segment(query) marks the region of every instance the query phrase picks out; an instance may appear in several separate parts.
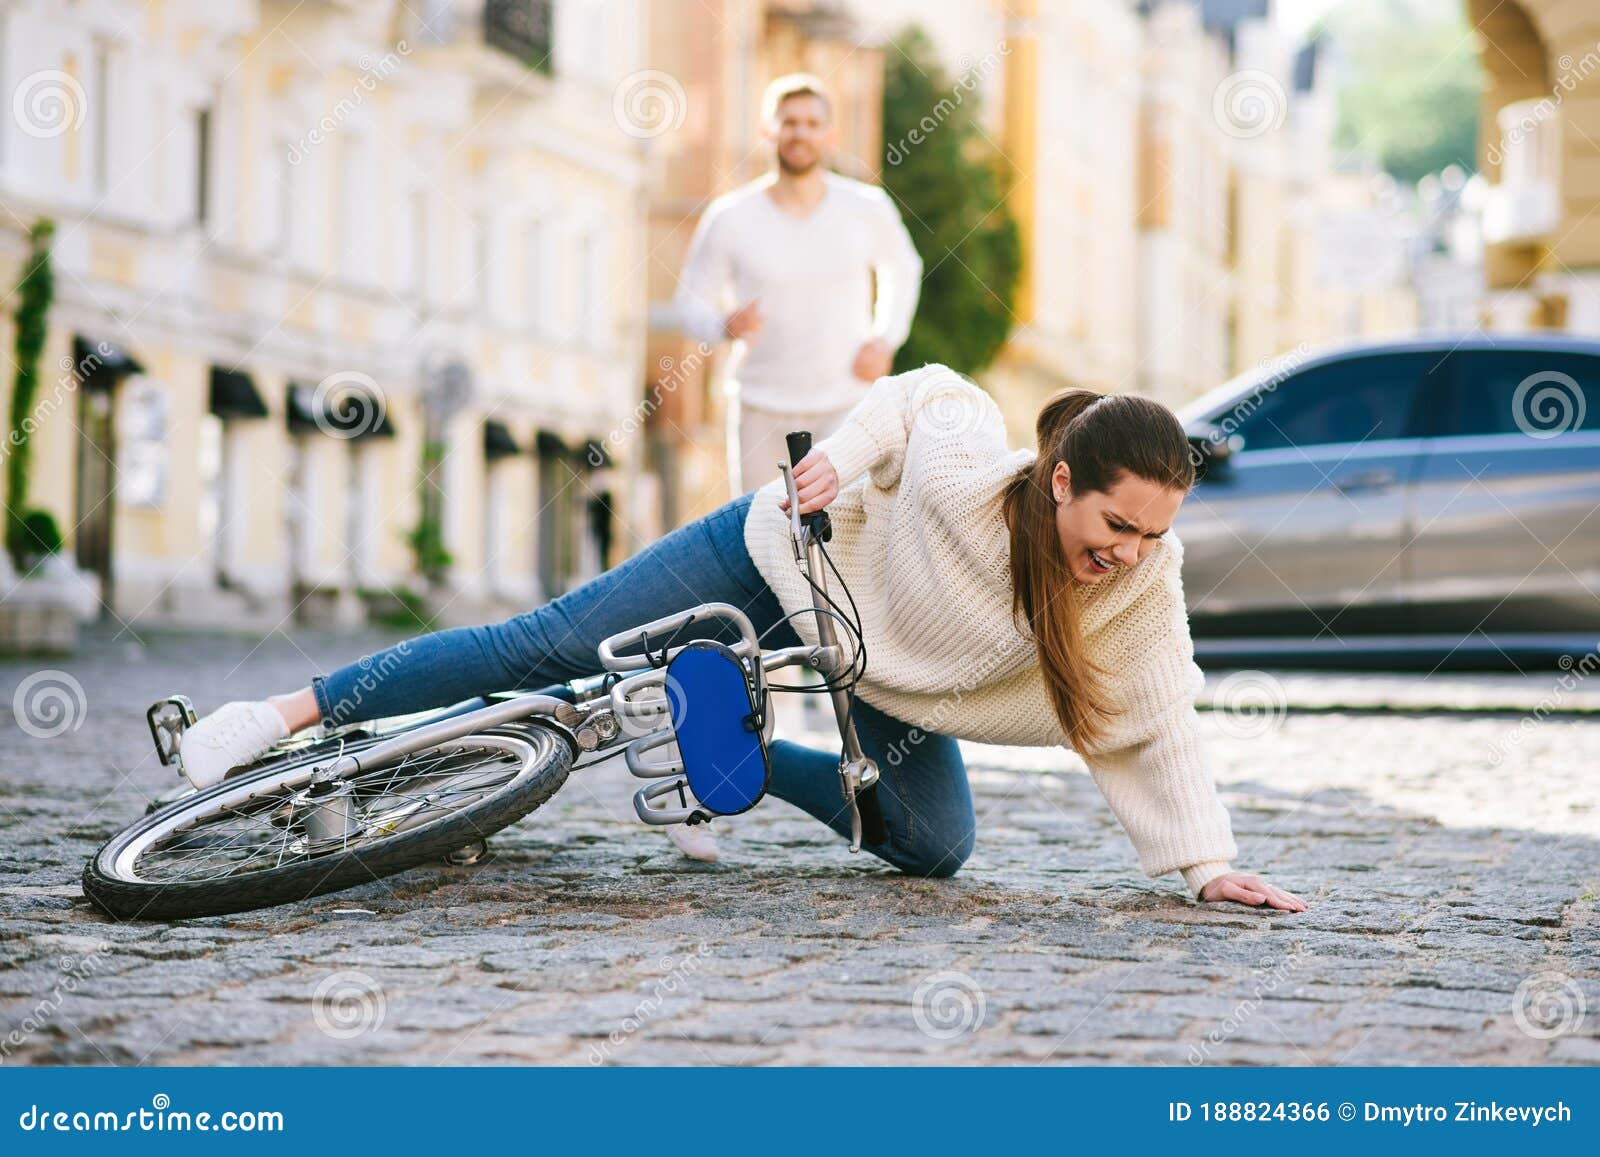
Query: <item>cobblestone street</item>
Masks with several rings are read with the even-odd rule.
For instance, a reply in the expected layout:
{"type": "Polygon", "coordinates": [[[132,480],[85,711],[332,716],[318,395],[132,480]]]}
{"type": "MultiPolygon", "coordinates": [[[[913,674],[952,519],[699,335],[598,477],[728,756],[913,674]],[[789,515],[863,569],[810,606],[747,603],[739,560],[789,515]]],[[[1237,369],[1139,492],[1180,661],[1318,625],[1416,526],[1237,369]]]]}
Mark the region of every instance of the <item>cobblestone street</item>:
{"type": "MultiPolygon", "coordinates": [[[[943,1063],[1353,1064],[1600,1063],[1600,704],[1595,687],[1558,688],[1558,670],[1532,676],[1251,677],[1288,695],[1288,713],[1245,711],[1236,699],[1200,714],[1246,867],[1310,900],[1303,915],[1192,903],[1177,876],[1149,881],[1077,759],[1060,751],[969,748],[980,826],[976,855],[952,881],[907,880],[864,857],[775,799],[725,828],[721,864],[692,865],[631,815],[634,782],[614,764],[575,775],[554,801],[494,839],[491,859],[474,867],[433,866],[302,904],[177,924],[115,924],[86,905],[78,881],[86,858],[174,779],[153,757],[142,711],[159,694],[187,692],[201,709],[286,688],[373,645],[374,637],[246,638],[157,634],[138,642],[101,632],[74,658],[0,666],[0,870],[0,1064],[943,1063]],[[68,670],[84,691],[73,724],[57,736],[29,736],[17,724],[23,682],[47,667],[68,670]]],[[[1239,688],[1211,673],[1207,692],[1239,688]]]]}

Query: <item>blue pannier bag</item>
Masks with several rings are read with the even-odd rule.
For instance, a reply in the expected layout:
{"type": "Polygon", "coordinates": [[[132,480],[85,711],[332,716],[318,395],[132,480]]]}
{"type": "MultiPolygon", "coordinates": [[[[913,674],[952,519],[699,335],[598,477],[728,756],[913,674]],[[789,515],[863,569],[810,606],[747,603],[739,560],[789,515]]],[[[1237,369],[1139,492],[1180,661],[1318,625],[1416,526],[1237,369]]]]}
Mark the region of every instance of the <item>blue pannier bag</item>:
{"type": "Polygon", "coordinates": [[[670,716],[688,788],[704,810],[719,815],[735,815],[751,809],[766,793],[770,779],[770,761],[764,735],[765,721],[749,677],[734,650],[711,640],[698,640],[685,645],[667,664],[667,690],[670,716]]]}

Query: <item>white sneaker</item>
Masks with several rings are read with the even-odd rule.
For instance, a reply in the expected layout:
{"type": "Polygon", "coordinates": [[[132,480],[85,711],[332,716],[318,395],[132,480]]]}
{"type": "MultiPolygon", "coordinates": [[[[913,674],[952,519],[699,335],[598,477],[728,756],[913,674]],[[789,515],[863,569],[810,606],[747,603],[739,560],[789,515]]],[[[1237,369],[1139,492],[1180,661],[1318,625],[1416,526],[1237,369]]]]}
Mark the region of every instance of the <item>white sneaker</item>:
{"type": "Polygon", "coordinates": [[[694,825],[680,824],[669,825],[666,830],[670,839],[687,858],[704,862],[718,862],[720,855],[715,835],[711,830],[708,822],[694,825]]]}
{"type": "Polygon", "coordinates": [[[185,776],[195,787],[203,790],[221,781],[230,769],[255,761],[289,735],[287,723],[275,707],[264,701],[234,701],[223,705],[183,733],[179,749],[180,765],[185,776]]]}

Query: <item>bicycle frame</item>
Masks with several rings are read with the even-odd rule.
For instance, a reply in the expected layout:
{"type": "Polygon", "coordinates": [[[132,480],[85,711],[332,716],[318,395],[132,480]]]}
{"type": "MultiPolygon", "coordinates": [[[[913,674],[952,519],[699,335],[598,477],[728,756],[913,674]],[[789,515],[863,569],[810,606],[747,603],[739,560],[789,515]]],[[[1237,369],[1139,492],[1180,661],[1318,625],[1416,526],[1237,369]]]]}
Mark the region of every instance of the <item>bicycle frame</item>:
{"type": "MultiPolygon", "coordinates": [[[[650,652],[651,641],[694,625],[721,622],[733,625],[740,639],[731,647],[763,704],[768,693],[766,675],[772,671],[809,664],[825,676],[842,744],[839,772],[842,793],[852,815],[851,852],[860,851],[863,835],[860,797],[879,780],[878,767],[861,749],[851,715],[851,693],[836,682],[851,666],[835,629],[817,520],[802,522],[790,465],[779,464],[789,496],[795,560],[810,577],[818,643],[763,651],[753,624],[741,610],[727,603],[705,603],[608,637],[597,648],[603,673],[565,683],[566,697],[537,693],[515,693],[479,709],[453,710],[334,756],[315,777],[333,783],[436,745],[509,724],[536,720],[563,733],[579,751],[601,751],[625,745],[624,759],[632,776],[653,781],[634,793],[635,814],[648,825],[664,825],[710,818],[710,813],[688,803],[688,784],[682,762],[666,750],[676,737],[670,725],[666,664],[683,646],[650,652]],[[656,807],[656,801],[676,794],[682,807],[656,807]]],[[[184,697],[175,696],[152,705],[148,718],[161,762],[172,762],[182,730],[195,721],[192,708],[184,697]]],[[[762,726],[770,739],[774,713],[766,710],[762,726]]]]}

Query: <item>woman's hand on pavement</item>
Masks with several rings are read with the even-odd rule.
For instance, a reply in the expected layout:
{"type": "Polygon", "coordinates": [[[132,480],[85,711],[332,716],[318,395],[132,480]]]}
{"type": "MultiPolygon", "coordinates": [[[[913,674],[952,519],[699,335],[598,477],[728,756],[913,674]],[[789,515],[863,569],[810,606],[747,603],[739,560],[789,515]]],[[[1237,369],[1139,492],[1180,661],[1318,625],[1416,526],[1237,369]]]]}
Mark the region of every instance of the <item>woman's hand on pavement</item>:
{"type": "Polygon", "coordinates": [[[1207,902],[1231,901],[1252,906],[1266,905],[1273,908],[1289,911],[1305,911],[1309,905],[1299,897],[1270,885],[1257,876],[1249,873],[1231,872],[1207,882],[1201,889],[1200,900],[1207,902]]]}
{"type": "MultiPolygon", "coordinates": [[[[838,493],[838,476],[831,462],[821,449],[814,448],[794,467],[793,476],[800,505],[799,514],[804,515],[821,510],[834,500],[838,493]]],[[[789,508],[787,496],[779,501],[780,508],[787,514],[789,508]]]]}

